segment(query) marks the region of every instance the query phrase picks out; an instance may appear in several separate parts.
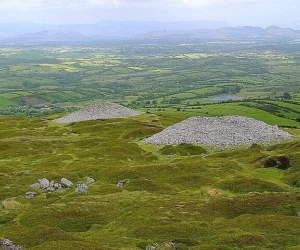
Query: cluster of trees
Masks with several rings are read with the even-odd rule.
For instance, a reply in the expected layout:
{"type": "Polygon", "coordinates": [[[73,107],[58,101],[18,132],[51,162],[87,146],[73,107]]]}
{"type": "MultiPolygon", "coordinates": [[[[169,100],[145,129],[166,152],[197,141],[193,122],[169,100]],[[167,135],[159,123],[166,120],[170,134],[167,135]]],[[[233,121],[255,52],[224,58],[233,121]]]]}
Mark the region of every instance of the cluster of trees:
{"type": "Polygon", "coordinates": [[[222,87],[222,89],[221,94],[236,94],[240,92],[241,91],[241,87],[239,85],[236,85],[232,86],[226,86],[222,87]]]}
{"type": "Polygon", "coordinates": [[[22,83],[22,86],[26,89],[33,89],[37,88],[41,86],[39,83],[34,83],[28,80],[24,80],[22,83]]]}
{"type": "Polygon", "coordinates": [[[287,100],[291,100],[292,99],[292,95],[290,93],[286,92],[283,94],[283,98],[287,100]]]}

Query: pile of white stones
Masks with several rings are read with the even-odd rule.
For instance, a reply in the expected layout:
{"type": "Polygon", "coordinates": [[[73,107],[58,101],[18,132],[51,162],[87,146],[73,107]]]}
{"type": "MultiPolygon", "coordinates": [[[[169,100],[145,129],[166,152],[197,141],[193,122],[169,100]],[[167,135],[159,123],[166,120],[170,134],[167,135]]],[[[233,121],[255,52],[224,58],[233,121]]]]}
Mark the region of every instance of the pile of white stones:
{"type": "Polygon", "coordinates": [[[134,116],[141,114],[141,112],[140,111],[136,111],[118,104],[112,103],[104,103],[102,104],[97,104],[85,107],[83,110],[77,111],[66,116],[55,120],[58,123],[68,123],[93,120],[103,119],[122,118],[134,116]]]}
{"type": "Polygon", "coordinates": [[[246,117],[238,116],[225,116],[223,117],[193,117],[167,128],[161,132],[143,140],[144,143],[158,145],[172,145],[185,143],[190,144],[197,144],[220,147],[228,147],[242,145],[250,145],[259,143],[264,144],[277,141],[291,139],[292,136],[288,133],[279,129],[277,126],[271,126],[261,121],[246,117]]]}

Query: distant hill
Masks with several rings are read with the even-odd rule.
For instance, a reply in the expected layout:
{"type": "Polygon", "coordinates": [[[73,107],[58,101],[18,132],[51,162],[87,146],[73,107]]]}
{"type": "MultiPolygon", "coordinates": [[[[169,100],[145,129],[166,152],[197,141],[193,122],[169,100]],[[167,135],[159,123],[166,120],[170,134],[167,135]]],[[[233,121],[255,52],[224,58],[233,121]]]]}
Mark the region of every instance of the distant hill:
{"type": "Polygon", "coordinates": [[[91,36],[99,38],[104,38],[127,37],[133,36],[153,31],[162,30],[171,30],[175,31],[182,30],[209,29],[213,29],[230,26],[226,22],[220,21],[202,21],[180,22],[157,22],[135,21],[107,21],[97,24],[78,24],[60,25],[25,23],[16,23],[0,24],[0,38],[9,38],[18,36],[29,33],[35,33],[40,32],[46,30],[61,30],[63,31],[68,30],[81,33],[86,36],[91,36]]]}
{"type": "Polygon", "coordinates": [[[0,24],[0,39],[1,43],[31,43],[54,42],[86,42],[104,39],[123,38],[146,39],[189,39],[212,40],[217,40],[221,39],[230,40],[287,39],[300,38],[300,31],[287,28],[282,28],[275,26],[270,26],[265,28],[249,26],[235,27],[228,27],[225,22],[200,21],[194,22],[174,22],[170,23],[158,22],[115,22],[107,22],[100,24],[60,25],[22,25],[12,24],[12,28],[10,31],[7,25],[0,24]],[[29,32],[20,33],[20,32],[29,30],[29,32]],[[48,29],[39,30],[44,27],[48,29]],[[222,28],[222,25],[227,26],[222,28]]]}
{"type": "Polygon", "coordinates": [[[147,33],[138,37],[145,38],[180,38],[184,37],[187,38],[210,39],[279,39],[300,38],[300,31],[286,28],[282,28],[275,26],[270,26],[265,29],[259,27],[245,26],[240,27],[227,27],[215,29],[201,29],[189,31],[169,31],[163,30],[152,32],[147,33]]]}
{"type": "Polygon", "coordinates": [[[17,37],[5,39],[5,41],[10,42],[74,42],[85,41],[89,40],[89,38],[76,31],[64,30],[65,31],[57,30],[44,30],[44,31],[33,33],[29,33],[17,36],[17,37]]]}

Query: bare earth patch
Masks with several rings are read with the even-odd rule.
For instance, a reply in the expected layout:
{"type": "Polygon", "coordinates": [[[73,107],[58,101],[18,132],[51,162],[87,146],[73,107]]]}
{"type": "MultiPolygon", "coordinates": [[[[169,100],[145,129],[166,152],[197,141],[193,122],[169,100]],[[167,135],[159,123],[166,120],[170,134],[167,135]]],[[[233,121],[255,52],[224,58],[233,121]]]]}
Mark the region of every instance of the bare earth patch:
{"type": "Polygon", "coordinates": [[[189,144],[198,144],[210,146],[227,146],[250,145],[257,143],[267,143],[284,140],[291,139],[292,136],[288,133],[279,129],[277,126],[272,126],[260,121],[251,118],[239,116],[226,116],[222,117],[193,117],[169,127],[161,132],[143,140],[144,143],[158,145],[170,145],[186,143],[189,144]]]}
{"type": "Polygon", "coordinates": [[[77,111],[66,116],[55,120],[58,123],[68,123],[93,120],[102,119],[122,118],[134,116],[141,114],[141,112],[140,111],[136,111],[118,104],[112,103],[104,103],[102,104],[97,104],[86,107],[83,110],[77,111]]]}

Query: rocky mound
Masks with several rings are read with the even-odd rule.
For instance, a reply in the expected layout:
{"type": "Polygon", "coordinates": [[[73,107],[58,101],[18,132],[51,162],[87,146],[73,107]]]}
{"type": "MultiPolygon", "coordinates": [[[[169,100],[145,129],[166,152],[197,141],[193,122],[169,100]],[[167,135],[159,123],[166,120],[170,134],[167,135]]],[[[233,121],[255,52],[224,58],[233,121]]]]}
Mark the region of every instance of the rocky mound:
{"type": "Polygon", "coordinates": [[[144,143],[158,145],[170,145],[186,143],[189,144],[199,144],[213,146],[227,146],[250,145],[256,143],[266,143],[281,140],[291,139],[291,134],[281,130],[276,126],[271,126],[261,121],[246,117],[236,116],[225,116],[223,117],[193,117],[167,128],[161,132],[143,140],[144,143]]]}
{"type": "Polygon", "coordinates": [[[129,108],[113,103],[102,103],[104,104],[100,104],[92,105],[87,107],[82,110],[72,113],[70,115],[54,120],[58,123],[70,123],[74,122],[85,121],[101,119],[122,118],[139,115],[141,112],[133,110],[129,108]]]}

